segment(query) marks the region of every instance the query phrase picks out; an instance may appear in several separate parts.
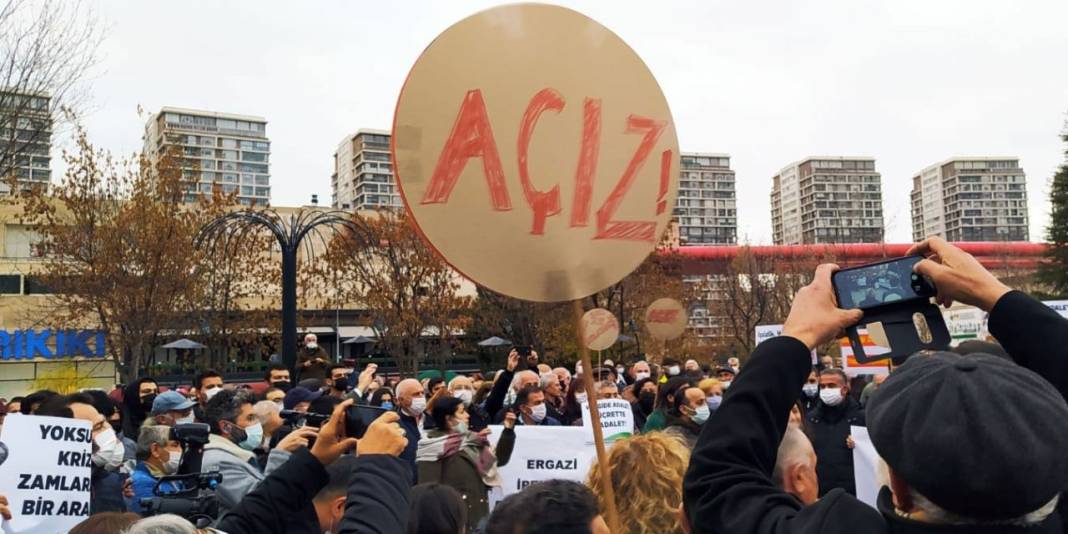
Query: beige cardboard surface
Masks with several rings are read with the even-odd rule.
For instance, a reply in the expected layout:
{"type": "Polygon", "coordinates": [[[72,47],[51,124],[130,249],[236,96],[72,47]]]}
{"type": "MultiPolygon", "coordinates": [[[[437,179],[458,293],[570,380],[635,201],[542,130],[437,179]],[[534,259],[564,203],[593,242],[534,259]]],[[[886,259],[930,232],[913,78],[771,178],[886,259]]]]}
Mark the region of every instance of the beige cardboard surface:
{"type": "Polygon", "coordinates": [[[435,39],[415,63],[398,99],[393,131],[395,174],[406,205],[424,238],[456,269],[474,281],[502,294],[533,301],[563,301],[584,297],[613,284],[632,271],[651,252],[669,222],[677,191],[679,156],[674,124],[664,95],[646,65],[618,36],[584,15],[562,7],[538,4],[517,4],[489,9],[456,23],[435,39]]]}
{"type": "Polygon", "coordinates": [[[620,329],[618,319],[610,312],[602,308],[597,308],[586,311],[582,318],[583,341],[588,349],[598,351],[606,350],[615,343],[619,335],[620,329]]]}
{"type": "Polygon", "coordinates": [[[682,335],[688,324],[688,315],[683,305],[673,298],[661,298],[648,305],[645,314],[645,325],[652,337],[659,340],[670,340],[675,339],[682,335]]]}

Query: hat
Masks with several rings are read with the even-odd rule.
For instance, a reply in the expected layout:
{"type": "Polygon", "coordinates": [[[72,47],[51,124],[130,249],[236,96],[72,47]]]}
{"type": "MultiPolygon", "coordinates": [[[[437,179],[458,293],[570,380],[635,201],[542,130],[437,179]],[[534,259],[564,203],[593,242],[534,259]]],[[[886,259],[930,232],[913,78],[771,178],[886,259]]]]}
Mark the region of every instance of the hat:
{"type": "Polygon", "coordinates": [[[154,400],[152,406],[151,415],[157,415],[172,411],[183,411],[193,407],[195,403],[188,399],[179,392],[171,390],[158,395],[154,400]]]}
{"type": "Polygon", "coordinates": [[[732,375],[736,375],[737,374],[735,370],[733,368],[724,366],[722,367],[717,367],[714,372],[718,375],[720,373],[728,373],[732,375]]]}
{"type": "Polygon", "coordinates": [[[291,410],[298,404],[306,401],[310,402],[315,400],[322,396],[322,392],[316,391],[314,392],[308,389],[298,386],[287,392],[284,398],[283,403],[285,409],[291,410]]]}
{"type": "Polygon", "coordinates": [[[961,343],[956,347],[952,349],[953,352],[965,356],[978,353],[993,355],[1007,360],[1012,361],[1011,357],[1000,344],[992,342],[979,340],[968,340],[961,343]]]}
{"type": "Polygon", "coordinates": [[[993,355],[975,353],[963,356],[945,351],[911,357],[874,392],[867,407],[868,431],[874,447],[898,477],[933,503],[953,513],[975,519],[995,521],[1019,517],[1043,507],[1068,485],[1068,405],[1059,392],[1038,374],[993,355]]]}
{"type": "Polygon", "coordinates": [[[311,391],[319,390],[323,385],[323,380],[316,378],[309,378],[298,381],[297,386],[307,389],[311,391]]]}

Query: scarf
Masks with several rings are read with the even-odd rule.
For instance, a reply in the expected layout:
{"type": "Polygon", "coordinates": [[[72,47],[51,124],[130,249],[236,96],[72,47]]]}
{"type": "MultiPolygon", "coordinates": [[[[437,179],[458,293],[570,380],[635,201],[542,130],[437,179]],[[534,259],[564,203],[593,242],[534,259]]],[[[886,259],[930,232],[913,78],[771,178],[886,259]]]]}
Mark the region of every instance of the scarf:
{"type": "Polygon", "coordinates": [[[448,433],[437,431],[432,431],[420,439],[416,455],[416,462],[436,462],[459,454],[475,466],[485,486],[495,487],[502,485],[496,467],[496,457],[487,439],[474,432],[469,432],[462,434],[454,432],[448,433]]]}

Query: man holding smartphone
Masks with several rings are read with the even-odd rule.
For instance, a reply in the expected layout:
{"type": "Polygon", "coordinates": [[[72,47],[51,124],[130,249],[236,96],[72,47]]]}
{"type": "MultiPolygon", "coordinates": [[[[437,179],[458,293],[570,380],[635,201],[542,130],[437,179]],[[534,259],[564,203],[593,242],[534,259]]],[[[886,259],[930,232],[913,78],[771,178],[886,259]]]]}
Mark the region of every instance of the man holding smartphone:
{"type": "Polygon", "coordinates": [[[837,488],[808,507],[776,486],[770,476],[791,408],[809,373],[810,349],[832,340],[863,317],[861,310],[837,308],[830,277],[838,266],[821,264],[812,283],[798,291],[780,337],[761,343],[698,439],[685,480],[684,509],[694,532],[801,533],[915,533],[934,532],[1047,534],[1062,533],[1068,502],[1059,494],[1068,484],[1068,411],[1068,360],[1061,356],[1068,343],[1068,320],[1038,301],[1009,288],[989,273],[975,258],[937,237],[914,246],[909,253],[925,256],[913,269],[935,282],[938,303],[949,307],[956,300],[990,312],[989,328],[1016,363],[991,355],[959,355],[946,352],[918,353],[899,366],[871,397],[867,420],[872,443],[886,465],[885,482],[878,499],[878,511],[837,488]]]}

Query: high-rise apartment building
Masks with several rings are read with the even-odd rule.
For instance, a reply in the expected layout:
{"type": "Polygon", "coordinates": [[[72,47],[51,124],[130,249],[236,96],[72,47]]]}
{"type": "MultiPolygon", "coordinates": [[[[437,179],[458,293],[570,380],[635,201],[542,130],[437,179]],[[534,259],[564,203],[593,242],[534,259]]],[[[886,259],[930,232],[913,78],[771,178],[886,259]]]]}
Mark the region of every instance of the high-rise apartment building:
{"type": "Polygon", "coordinates": [[[737,214],[734,171],[730,169],[730,158],[727,154],[681,153],[680,181],[674,214],[679,223],[679,236],[681,245],[702,245],[735,244],[737,240],[737,214]]]}
{"type": "Polygon", "coordinates": [[[193,203],[199,195],[210,195],[216,186],[226,193],[236,192],[238,202],[243,205],[267,206],[270,201],[270,174],[269,170],[270,142],[265,133],[267,121],[261,117],[167,107],[163,107],[159,113],[151,115],[146,125],[144,139],[144,154],[152,161],[156,161],[167,147],[177,147],[183,160],[183,173],[188,182],[185,200],[193,203]]]}
{"type": "Polygon", "coordinates": [[[882,242],[884,235],[881,183],[881,176],[875,169],[875,160],[871,158],[825,157],[810,157],[783,168],[774,178],[771,195],[771,212],[773,228],[774,244],[861,243],[882,242]]]}
{"type": "Polygon", "coordinates": [[[913,177],[913,187],[911,193],[911,207],[913,238],[918,241],[928,237],[938,236],[950,241],[1027,241],[1029,235],[1026,184],[1026,177],[1017,157],[959,157],[929,166],[913,177]]]}
{"type": "Polygon", "coordinates": [[[335,170],[331,178],[332,188],[332,205],[335,209],[362,210],[384,208],[399,208],[403,206],[399,191],[394,181],[390,149],[390,131],[362,129],[353,134],[345,137],[339,145],[334,155],[335,170]]]}
{"type": "Polygon", "coordinates": [[[0,193],[6,193],[10,191],[6,180],[10,174],[14,174],[21,185],[49,184],[51,179],[50,158],[50,148],[52,129],[52,122],[49,96],[42,94],[26,94],[0,89],[0,176],[0,193]]]}

